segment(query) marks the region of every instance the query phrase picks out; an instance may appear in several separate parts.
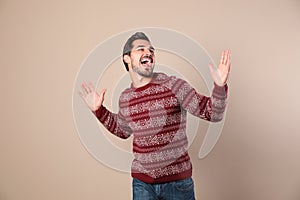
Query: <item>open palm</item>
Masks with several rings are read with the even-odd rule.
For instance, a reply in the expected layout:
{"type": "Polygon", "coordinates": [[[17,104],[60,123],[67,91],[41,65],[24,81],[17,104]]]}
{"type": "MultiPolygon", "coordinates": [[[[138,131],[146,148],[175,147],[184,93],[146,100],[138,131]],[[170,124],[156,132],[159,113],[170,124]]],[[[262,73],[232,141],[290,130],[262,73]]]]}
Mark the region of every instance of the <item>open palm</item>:
{"type": "Polygon", "coordinates": [[[209,65],[212,77],[215,83],[220,86],[224,86],[226,83],[228,79],[230,68],[231,63],[230,58],[230,52],[229,50],[225,50],[224,52],[223,50],[221,57],[219,65],[217,69],[215,69],[210,63],[209,65]]]}
{"type": "Polygon", "coordinates": [[[89,82],[88,84],[84,82],[81,86],[81,91],[79,91],[79,94],[83,99],[91,111],[95,111],[99,109],[99,108],[102,104],[104,100],[104,95],[106,91],[106,89],[102,90],[100,94],[100,95],[96,92],[95,88],[92,83],[89,82]]]}

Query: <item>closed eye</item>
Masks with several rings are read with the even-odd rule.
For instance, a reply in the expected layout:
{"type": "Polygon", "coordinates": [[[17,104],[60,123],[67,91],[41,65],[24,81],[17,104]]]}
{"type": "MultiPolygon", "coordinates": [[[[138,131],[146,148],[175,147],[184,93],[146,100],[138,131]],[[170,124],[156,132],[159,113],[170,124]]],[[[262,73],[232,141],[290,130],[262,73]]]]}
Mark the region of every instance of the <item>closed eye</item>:
{"type": "Polygon", "coordinates": [[[152,53],[156,52],[155,51],[155,50],[152,46],[148,48],[144,46],[139,46],[134,50],[138,51],[143,52],[147,49],[152,53]]]}
{"type": "Polygon", "coordinates": [[[145,48],[144,47],[139,47],[135,49],[138,51],[143,51],[141,52],[145,51],[145,48]]]}

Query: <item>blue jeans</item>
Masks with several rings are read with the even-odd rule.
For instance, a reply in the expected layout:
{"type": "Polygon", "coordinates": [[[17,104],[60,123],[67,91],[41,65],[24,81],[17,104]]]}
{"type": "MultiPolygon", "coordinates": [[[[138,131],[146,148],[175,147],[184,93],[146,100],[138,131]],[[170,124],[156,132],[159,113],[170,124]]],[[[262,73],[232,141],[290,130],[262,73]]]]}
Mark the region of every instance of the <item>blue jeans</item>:
{"type": "Polygon", "coordinates": [[[194,191],[194,184],[192,178],[189,178],[177,181],[167,182],[169,183],[153,184],[148,184],[141,181],[137,179],[133,178],[132,187],[133,185],[133,200],[195,200],[194,191]]]}

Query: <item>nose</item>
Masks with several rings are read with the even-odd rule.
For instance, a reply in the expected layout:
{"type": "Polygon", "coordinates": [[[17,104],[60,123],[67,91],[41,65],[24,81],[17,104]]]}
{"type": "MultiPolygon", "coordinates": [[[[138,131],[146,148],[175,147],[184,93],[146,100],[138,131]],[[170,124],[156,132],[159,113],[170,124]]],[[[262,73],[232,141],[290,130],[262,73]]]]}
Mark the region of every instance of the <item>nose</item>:
{"type": "Polygon", "coordinates": [[[144,51],[145,54],[150,54],[150,50],[147,48],[145,48],[144,51]]]}
{"type": "Polygon", "coordinates": [[[153,55],[153,51],[148,48],[145,48],[144,53],[149,56],[150,54],[152,56],[153,55]]]}

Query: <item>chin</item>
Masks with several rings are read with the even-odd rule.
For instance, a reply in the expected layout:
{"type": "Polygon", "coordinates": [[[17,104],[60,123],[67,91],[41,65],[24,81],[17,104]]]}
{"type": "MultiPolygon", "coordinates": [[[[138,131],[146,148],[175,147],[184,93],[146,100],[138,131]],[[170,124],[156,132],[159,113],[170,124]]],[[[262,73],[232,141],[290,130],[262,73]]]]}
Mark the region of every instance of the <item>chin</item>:
{"type": "Polygon", "coordinates": [[[152,72],[144,73],[139,73],[140,76],[147,78],[149,78],[153,76],[153,72],[151,71],[152,72]]]}

